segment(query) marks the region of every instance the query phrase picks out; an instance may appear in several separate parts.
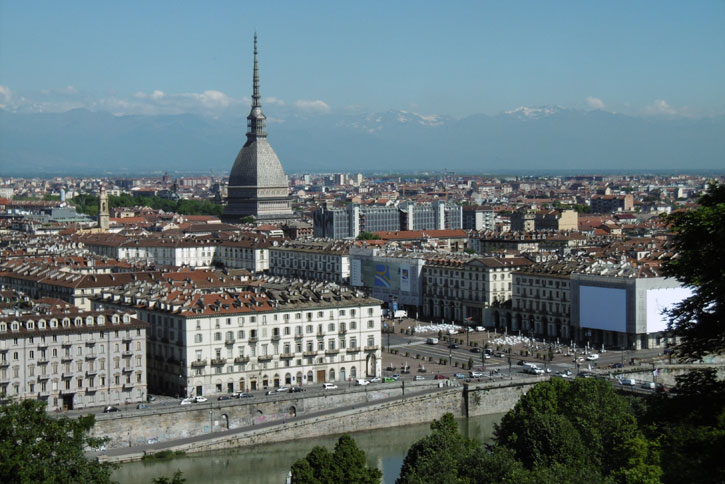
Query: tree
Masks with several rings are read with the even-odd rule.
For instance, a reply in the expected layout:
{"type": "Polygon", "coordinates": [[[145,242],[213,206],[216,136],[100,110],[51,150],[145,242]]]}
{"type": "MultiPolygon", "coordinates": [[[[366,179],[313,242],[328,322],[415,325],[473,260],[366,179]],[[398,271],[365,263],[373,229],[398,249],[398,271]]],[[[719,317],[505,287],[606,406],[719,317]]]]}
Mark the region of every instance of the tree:
{"type": "Polygon", "coordinates": [[[64,417],[52,418],[46,413],[46,403],[33,400],[24,400],[0,406],[0,481],[7,483],[46,482],[101,483],[111,483],[110,474],[114,467],[110,464],[89,460],[85,455],[86,448],[97,448],[107,440],[88,436],[89,432],[95,423],[94,415],[82,416],[76,419],[64,417]]]}
{"type": "Polygon", "coordinates": [[[705,355],[720,352],[725,349],[725,323],[724,319],[725,303],[725,248],[725,186],[713,183],[699,199],[699,207],[695,210],[671,213],[666,219],[675,234],[672,246],[676,255],[665,264],[665,274],[678,280],[692,289],[693,293],[669,311],[669,328],[681,341],[676,350],[680,357],[691,360],[701,359],[705,355]]]}
{"type": "Polygon", "coordinates": [[[362,484],[379,484],[383,473],[378,469],[367,465],[364,451],[358,448],[354,440],[349,435],[345,434],[339,438],[333,453],[329,452],[325,447],[319,446],[314,447],[306,457],[295,462],[291,467],[292,483],[297,484],[335,484],[339,483],[362,484]]]}
{"type": "Polygon", "coordinates": [[[380,240],[380,235],[369,232],[361,231],[357,237],[357,240],[380,240]]]}
{"type": "Polygon", "coordinates": [[[610,383],[592,379],[578,379],[572,382],[556,379],[537,385],[524,395],[510,412],[506,414],[494,431],[497,443],[513,450],[516,457],[529,469],[539,466],[548,466],[554,463],[574,468],[589,467],[595,470],[599,469],[605,477],[624,461],[617,449],[619,443],[639,435],[633,411],[627,401],[615,393],[610,383]]]}
{"type": "Polygon", "coordinates": [[[465,438],[459,433],[457,424],[452,414],[446,413],[438,420],[434,420],[431,425],[432,433],[412,445],[404,460],[400,476],[395,484],[454,484],[460,482],[460,478],[466,473],[465,463],[471,460],[472,455],[481,451],[481,447],[478,442],[465,438]]]}

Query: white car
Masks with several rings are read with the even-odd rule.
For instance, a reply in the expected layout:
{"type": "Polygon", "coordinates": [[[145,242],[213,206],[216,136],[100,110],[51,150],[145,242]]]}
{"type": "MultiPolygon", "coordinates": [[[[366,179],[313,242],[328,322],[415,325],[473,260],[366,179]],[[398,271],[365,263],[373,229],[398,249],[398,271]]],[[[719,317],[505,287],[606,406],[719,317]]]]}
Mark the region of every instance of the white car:
{"type": "Polygon", "coordinates": [[[195,402],[193,398],[185,398],[181,400],[180,405],[189,405],[195,402]]]}
{"type": "Polygon", "coordinates": [[[484,332],[485,330],[486,329],[482,326],[476,326],[475,330],[478,332],[484,332]]]}
{"type": "Polygon", "coordinates": [[[206,397],[202,396],[197,396],[194,398],[194,402],[197,403],[203,403],[208,401],[208,399],[206,397]]]}
{"type": "Polygon", "coordinates": [[[422,375],[416,375],[414,378],[415,381],[420,381],[425,380],[425,377],[422,375]]]}
{"type": "Polygon", "coordinates": [[[356,381],[356,385],[359,386],[365,386],[371,383],[370,382],[370,381],[363,379],[357,379],[356,381]]]}
{"type": "Polygon", "coordinates": [[[289,387],[287,387],[283,386],[276,389],[275,392],[280,393],[285,392],[289,392],[289,387]]]}
{"type": "Polygon", "coordinates": [[[483,376],[483,373],[478,371],[471,371],[470,374],[471,377],[475,378],[479,378],[483,376]]]}
{"type": "Polygon", "coordinates": [[[371,383],[380,383],[382,381],[381,377],[380,377],[377,376],[372,378],[368,381],[371,383]]]}
{"type": "Polygon", "coordinates": [[[586,360],[590,361],[594,361],[599,359],[599,354],[589,354],[588,356],[587,354],[586,360]]]}
{"type": "Polygon", "coordinates": [[[332,383],[323,383],[323,389],[328,390],[333,390],[338,388],[337,385],[336,385],[332,383]]]}

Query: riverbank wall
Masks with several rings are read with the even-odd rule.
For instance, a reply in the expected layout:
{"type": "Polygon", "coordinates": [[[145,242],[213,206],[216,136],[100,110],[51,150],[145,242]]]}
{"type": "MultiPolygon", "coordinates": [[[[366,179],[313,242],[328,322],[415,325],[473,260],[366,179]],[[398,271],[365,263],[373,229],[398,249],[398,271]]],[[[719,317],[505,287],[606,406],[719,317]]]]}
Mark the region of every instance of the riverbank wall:
{"type": "Polygon", "coordinates": [[[121,462],[141,459],[145,454],[167,450],[194,453],[339,434],[354,431],[369,430],[430,422],[448,412],[457,417],[475,416],[502,413],[511,409],[522,395],[536,382],[499,382],[495,384],[474,383],[445,387],[431,393],[415,394],[406,386],[406,398],[388,400],[397,396],[402,397],[402,387],[364,392],[353,392],[303,398],[286,398],[273,402],[251,402],[243,405],[213,406],[207,408],[179,409],[153,415],[100,419],[94,429],[94,434],[110,436],[110,447],[131,447],[142,445],[150,440],[165,445],[155,445],[153,450],[125,453],[121,457],[99,456],[99,460],[121,462]],[[178,443],[179,438],[208,434],[207,439],[178,443]],[[305,417],[310,413],[339,408],[345,409],[319,416],[305,417]],[[258,423],[276,422],[256,428],[258,423]],[[226,427],[223,415],[227,416],[229,427],[226,427]]]}

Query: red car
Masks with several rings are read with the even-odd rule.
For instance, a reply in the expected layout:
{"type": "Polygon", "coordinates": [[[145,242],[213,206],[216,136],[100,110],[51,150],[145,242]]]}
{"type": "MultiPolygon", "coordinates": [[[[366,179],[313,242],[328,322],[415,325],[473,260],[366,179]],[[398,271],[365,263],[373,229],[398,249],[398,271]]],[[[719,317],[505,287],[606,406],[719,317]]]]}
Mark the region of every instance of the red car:
{"type": "Polygon", "coordinates": [[[436,374],[438,375],[435,375],[434,379],[439,380],[447,379],[448,378],[441,374],[436,374]]]}

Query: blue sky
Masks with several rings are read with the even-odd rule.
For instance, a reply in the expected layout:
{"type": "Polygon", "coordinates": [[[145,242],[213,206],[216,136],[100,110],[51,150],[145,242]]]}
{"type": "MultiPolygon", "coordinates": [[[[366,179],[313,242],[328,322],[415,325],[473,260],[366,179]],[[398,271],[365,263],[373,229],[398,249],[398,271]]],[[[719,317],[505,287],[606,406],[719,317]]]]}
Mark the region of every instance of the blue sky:
{"type": "Polygon", "coordinates": [[[245,112],[251,88],[252,38],[255,27],[260,35],[262,90],[266,105],[317,113],[407,109],[422,113],[461,117],[476,113],[494,114],[520,106],[555,105],[583,109],[602,109],[636,115],[683,115],[696,117],[725,114],[725,1],[552,2],[416,1],[344,2],[303,1],[211,2],[158,1],[150,2],[49,2],[0,0],[0,106],[19,112],[61,111],[80,106],[124,115],[191,112],[215,115],[230,111],[245,112]]]}

